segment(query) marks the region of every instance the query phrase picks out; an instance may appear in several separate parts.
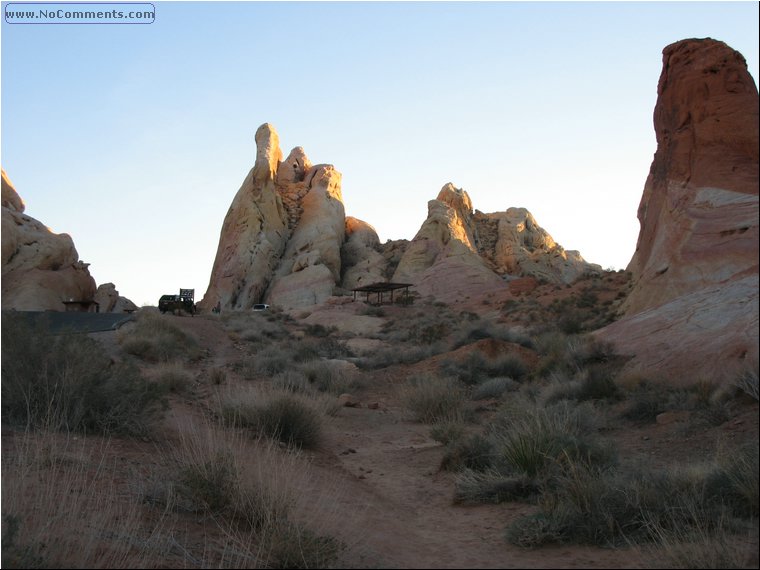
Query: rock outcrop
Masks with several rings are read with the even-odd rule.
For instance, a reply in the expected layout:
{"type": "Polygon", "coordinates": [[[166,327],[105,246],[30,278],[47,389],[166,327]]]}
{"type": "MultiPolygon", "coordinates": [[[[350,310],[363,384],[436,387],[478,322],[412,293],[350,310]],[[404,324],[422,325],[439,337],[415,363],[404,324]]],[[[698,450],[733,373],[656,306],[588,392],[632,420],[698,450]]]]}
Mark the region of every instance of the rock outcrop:
{"type": "Polygon", "coordinates": [[[95,294],[95,300],[98,304],[99,313],[118,313],[136,311],[138,307],[129,299],[120,295],[113,283],[106,283],[99,286],[95,294]]]}
{"type": "Polygon", "coordinates": [[[503,212],[487,214],[477,211],[474,220],[478,238],[478,252],[488,261],[495,272],[501,275],[518,275],[532,277],[554,283],[570,283],[582,275],[590,273],[600,273],[603,269],[598,265],[586,262],[578,251],[566,250],[553,239],[536,221],[532,214],[526,208],[510,208],[503,212]]]}
{"type": "Polygon", "coordinates": [[[428,217],[402,257],[393,277],[394,281],[415,283],[419,292],[424,295],[429,294],[446,301],[472,294],[505,287],[505,277],[532,277],[556,283],[569,283],[585,273],[601,271],[601,267],[585,262],[578,252],[565,250],[553,240],[525,208],[510,208],[506,211],[488,214],[473,210],[472,203],[468,193],[447,183],[436,198],[428,203],[428,217]]]}
{"type": "Polygon", "coordinates": [[[54,310],[60,311],[65,309],[63,302],[68,300],[93,301],[96,289],[95,280],[89,275],[88,264],[81,262],[70,235],[53,233],[42,223],[24,213],[24,204],[4,171],[2,175],[2,308],[29,311],[54,310]]]}
{"type": "Polygon", "coordinates": [[[506,283],[488,267],[476,250],[474,232],[472,203],[468,194],[449,183],[442,188],[436,199],[428,202],[428,216],[404,253],[393,275],[393,282],[412,283],[421,295],[431,295],[443,301],[450,301],[486,290],[506,287],[506,283]]]}
{"type": "Polygon", "coordinates": [[[343,270],[343,274],[341,282],[343,288],[349,290],[374,283],[386,281],[389,262],[381,252],[381,245],[376,231],[371,225],[356,218],[348,216],[345,221],[345,232],[346,240],[343,246],[341,254],[343,270]]]}
{"type": "Polygon", "coordinates": [[[257,161],[232,202],[224,222],[208,289],[199,306],[207,310],[219,305],[223,309],[245,309],[264,301],[290,310],[322,303],[339,290],[348,290],[378,282],[393,281],[413,284],[417,293],[447,301],[508,287],[504,275],[527,276],[558,282],[568,282],[596,267],[586,263],[577,252],[564,252],[524,209],[514,208],[499,214],[474,213],[470,195],[448,183],[429,204],[428,217],[412,241],[400,240],[381,244],[373,227],[344,213],[340,173],[331,165],[312,165],[302,147],[295,147],[283,161],[278,137],[272,126],[265,123],[256,132],[257,161]]]}
{"type": "Polygon", "coordinates": [[[263,124],[256,132],[257,156],[255,164],[234,199],[225,219],[208,289],[199,307],[209,309],[219,304],[223,309],[247,309],[265,300],[289,309],[319,303],[331,296],[341,277],[341,247],[345,238],[345,216],[340,185],[342,176],[330,165],[312,165],[302,148],[296,146],[283,163],[278,134],[270,124],[263,124]]]}
{"type": "Polygon", "coordinates": [[[725,283],[750,272],[758,273],[758,91],[741,55],[722,42],[705,39],[680,41],[665,48],[654,116],[654,123],[658,147],[645,186],[638,213],[641,227],[636,250],[628,268],[633,274],[634,286],[624,305],[627,314],[633,314],[711,285],[725,283]]]}
{"type": "Polygon", "coordinates": [[[655,371],[675,383],[693,382],[702,378],[718,380],[758,357],[758,92],[741,55],[722,42],[708,39],[680,41],[665,48],[653,120],[658,144],[638,212],[641,228],[636,250],[628,268],[633,277],[633,287],[622,308],[626,316],[597,334],[616,343],[622,353],[636,356],[629,366],[655,371]]]}

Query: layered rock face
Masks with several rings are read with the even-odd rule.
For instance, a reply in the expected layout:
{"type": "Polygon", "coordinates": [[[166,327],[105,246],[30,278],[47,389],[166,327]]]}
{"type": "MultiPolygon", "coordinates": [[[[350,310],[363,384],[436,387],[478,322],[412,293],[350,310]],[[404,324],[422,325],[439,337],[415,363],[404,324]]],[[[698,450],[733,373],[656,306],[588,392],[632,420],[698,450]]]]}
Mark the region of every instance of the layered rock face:
{"type": "Polygon", "coordinates": [[[722,42],[706,39],[681,41],[666,47],[663,53],[663,68],[658,87],[658,100],[653,115],[658,146],[644,190],[638,213],[641,226],[636,251],[627,269],[633,273],[634,287],[625,304],[626,314],[633,314],[711,285],[724,283],[749,272],[758,273],[758,91],[741,55],[722,42]]]}
{"type": "Polygon", "coordinates": [[[708,39],[681,41],[664,48],[663,69],[659,82],[654,122],[658,146],[644,190],[638,213],[641,228],[635,253],[628,267],[635,283],[622,308],[627,316],[599,332],[601,336],[616,343],[622,352],[636,357],[631,365],[659,371],[672,382],[693,382],[702,377],[714,379],[735,373],[736,368],[758,359],[758,92],[741,55],[722,42],[708,39]]]}
{"type": "Polygon", "coordinates": [[[81,262],[71,237],[66,234],[55,234],[40,222],[24,213],[24,204],[4,171],[2,171],[2,308],[32,311],[53,310],[62,311],[65,307],[62,301],[73,300],[82,301],[94,299],[96,285],[88,270],[88,264],[81,262]]]}
{"type": "Polygon", "coordinates": [[[345,224],[345,232],[346,240],[343,246],[342,253],[343,270],[342,287],[348,290],[379,282],[383,282],[387,280],[388,259],[381,253],[381,244],[375,229],[369,224],[353,217],[347,216],[345,224]]]}

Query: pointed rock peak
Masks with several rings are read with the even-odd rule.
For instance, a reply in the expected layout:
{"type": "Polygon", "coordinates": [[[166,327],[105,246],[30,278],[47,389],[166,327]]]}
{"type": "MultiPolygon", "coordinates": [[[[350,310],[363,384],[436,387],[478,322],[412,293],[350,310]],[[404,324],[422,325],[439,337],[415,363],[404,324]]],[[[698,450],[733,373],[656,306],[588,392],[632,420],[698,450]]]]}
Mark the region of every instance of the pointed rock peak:
{"type": "Polygon", "coordinates": [[[439,201],[443,202],[456,210],[459,214],[468,216],[472,215],[473,209],[472,202],[466,191],[455,187],[452,183],[448,183],[443,186],[436,199],[439,201]]]}
{"type": "Polygon", "coordinates": [[[302,147],[299,146],[292,149],[289,155],[281,164],[277,172],[277,176],[276,180],[278,184],[285,184],[303,181],[307,172],[312,168],[312,164],[302,147]]]}
{"type": "Polygon", "coordinates": [[[278,166],[282,159],[282,152],[279,145],[279,137],[273,126],[269,123],[265,123],[258,128],[255,135],[255,140],[257,148],[257,154],[253,172],[255,181],[261,183],[274,179],[278,170],[278,166]]]}
{"type": "Polygon", "coordinates": [[[2,206],[18,212],[23,213],[25,209],[25,205],[23,201],[16,191],[15,188],[3,168],[2,170],[2,206]]]}

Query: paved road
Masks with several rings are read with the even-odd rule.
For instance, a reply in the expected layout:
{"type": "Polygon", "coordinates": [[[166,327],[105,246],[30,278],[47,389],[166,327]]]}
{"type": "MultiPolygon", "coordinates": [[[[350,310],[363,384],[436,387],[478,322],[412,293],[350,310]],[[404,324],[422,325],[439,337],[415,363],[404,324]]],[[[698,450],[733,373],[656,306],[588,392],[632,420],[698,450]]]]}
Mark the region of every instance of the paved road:
{"type": "Polygon", "coordinates": [[[30,325],[35,326],[40,325],[49,327],[50,332],[55,334],[68,333],[85,333],[115,330],[130,320],[134,319],[134,315],[123,313],[96,313],[47,311],[43,312],[27,311],[2,311],[3,317],[15,315],[25,318],[30,325]]]}

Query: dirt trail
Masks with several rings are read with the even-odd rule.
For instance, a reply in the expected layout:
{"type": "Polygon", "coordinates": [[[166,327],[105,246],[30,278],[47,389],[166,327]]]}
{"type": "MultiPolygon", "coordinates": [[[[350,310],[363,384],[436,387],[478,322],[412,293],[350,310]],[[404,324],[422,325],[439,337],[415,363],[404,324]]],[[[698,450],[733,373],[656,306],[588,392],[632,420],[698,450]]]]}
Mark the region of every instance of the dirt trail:
{"type": "MultiPolygon", "coordinates": [[[[329,424],[325,443],[313,456],[309,495],[328,497],[334,529],[352,549],[343,564],[347,566],[383,568],[641,568],[639,552],[576,546],[527,550],[508,544],[504,537],[505,530],[511,520],[532,511],[535,507],[524,504],[453,506],[454,475],[439,469],[444,447],[429,436],[430,427],[411,421],[397,400],[393,372],[370,373],[365,389],[356,392],[362,402],[361,407],[343,409],[329,424]],[[367,404],[378,402],[378,409],[369,409],[367,404]]],[[[226,366],[243,356],[245,346],[234,342],[215,320],[183,318],[174,321],[198,339],[201,345],[209,351],[198,372],[214,367],[226,366]]]]}

